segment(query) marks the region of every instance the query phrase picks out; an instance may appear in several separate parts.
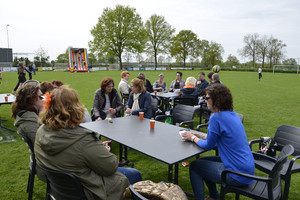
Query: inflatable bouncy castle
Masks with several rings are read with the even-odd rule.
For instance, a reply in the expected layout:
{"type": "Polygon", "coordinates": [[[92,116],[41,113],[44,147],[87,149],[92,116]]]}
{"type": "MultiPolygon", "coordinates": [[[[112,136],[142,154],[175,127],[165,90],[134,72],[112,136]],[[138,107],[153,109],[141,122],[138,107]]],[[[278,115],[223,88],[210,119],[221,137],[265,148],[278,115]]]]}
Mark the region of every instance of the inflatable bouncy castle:
{"type": "Polygon", "coordinates": [[[69,71],[72,72],[88,72],[88,60],[87,49],[85,48],[69,48],[69,71]]]}

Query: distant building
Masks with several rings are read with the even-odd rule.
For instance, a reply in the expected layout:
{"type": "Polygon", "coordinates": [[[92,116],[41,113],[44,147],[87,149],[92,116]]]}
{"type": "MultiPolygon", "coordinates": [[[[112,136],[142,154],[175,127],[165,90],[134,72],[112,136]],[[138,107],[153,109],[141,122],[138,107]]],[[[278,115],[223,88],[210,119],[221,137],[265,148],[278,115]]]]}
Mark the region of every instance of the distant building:
{"type": "Polygon", "coordinates": [[[10,48],[0,48],[0,67],[12,67],[13,60],[13,56],[12,49],[10,48]]]}

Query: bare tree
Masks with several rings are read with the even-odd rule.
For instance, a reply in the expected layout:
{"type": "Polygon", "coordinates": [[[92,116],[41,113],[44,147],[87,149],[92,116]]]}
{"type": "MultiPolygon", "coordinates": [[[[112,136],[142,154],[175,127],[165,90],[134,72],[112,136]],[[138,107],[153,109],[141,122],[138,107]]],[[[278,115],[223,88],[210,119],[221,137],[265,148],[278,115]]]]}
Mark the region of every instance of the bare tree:
{"type": "Polygon", "coordinates": [[[258,52],[259,34],[257,33],[252,33],[254,34],[249,34],[245,36],[244,37],[243,42],[246,44],[240,52],[241,55],[245,57],[252,57],[253,67],[255,67],[256,59],[257,61],[258,52]]]}
{"type": "Polygon", "coordinates": [[[262,68],[264,68],[264,65],[268,50],[270,46],[270,43],[271,37],[269,37],[265,35],[258,41],[257,51],[258,49],[257,53],[259,57],[262,61],[262,68]]]}
{"type": "Polygon", "coordinates": [[[280,60],[284,58],[285,55],[284,54],[285,52],[284,47],[288,46],[282,42],[284,41],[274,38],[271,36],[269,47],[269,49],[267,53],[267,57],[268,57],[270,63],[270,67],[272,67],[274,65],[278,64],[280,60]]]}

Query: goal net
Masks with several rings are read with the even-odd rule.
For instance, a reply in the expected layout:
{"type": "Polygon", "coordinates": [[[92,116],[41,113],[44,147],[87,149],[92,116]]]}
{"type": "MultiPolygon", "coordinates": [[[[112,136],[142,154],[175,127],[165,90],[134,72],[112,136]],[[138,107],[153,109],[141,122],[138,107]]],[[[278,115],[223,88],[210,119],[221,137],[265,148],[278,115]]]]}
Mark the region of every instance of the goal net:
{"type": "Polygon", "coordinates": [[[298,75],[299,71],[299,65],[274,65],[273,68],[273,73],[277,72],[275,71],[284,72],[289,72],[294,73],[295,71],[298,75]]]}

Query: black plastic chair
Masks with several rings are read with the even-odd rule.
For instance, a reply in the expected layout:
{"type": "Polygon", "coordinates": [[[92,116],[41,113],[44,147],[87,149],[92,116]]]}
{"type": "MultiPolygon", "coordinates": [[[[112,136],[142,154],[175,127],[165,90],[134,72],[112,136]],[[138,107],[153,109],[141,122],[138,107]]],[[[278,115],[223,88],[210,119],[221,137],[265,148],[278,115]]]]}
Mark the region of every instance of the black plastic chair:
{"type": "Polygon", "coordinates": [[[148,200],[148,199],[144,197],[135,190],[131,184],[129,187],[132,197],[133,200],[148,200]]]}
{"type": "MultiPolygon", "coordinates": [[[[280,174],[283,168],[283,166],[287,161],[288,157],[295,151],[292,145],[287,145],[283,147],[283,148],[277,160],[273,159],[274,165],[268,177],[262,177],[238,172],[231,170],[224,170],[222,173],[222,177],[221,190],[220,199],[225,199],[225,195],[228,193],[236,193],[236,199],[239,199],[239,195],[243,195],[254,199],[273,200],[281,199],[282,195],[282,191],[280,174]],[[235,174],[244,177],[249,178],[255,180],[252,184],[245,186],[237,186],[227,185],[226,180],[227,174],[235,174]]],[[[265,154],[260,154],[261,158],[267,157],[265,154]]]]}
{"type": "Polygon", "coordinates": [[[155,118],[157,114],[158,110],[158,99],[156,98],[151,97],[151,101],[152,113],[152,117],[155,118]]]}
{"type": "Polygon", "coordinates": [[[79,180],[73,175],[71,173],[62,171],[58,171],[45,168],[40,166],[47,178],[47,188],[46,199],[49,200],[53,197],[57,200],[85,200],[87,199],[85,195],[83,187],[79,180]]]}
{"type": "Polygon", "coordinates": [[[174,101],[174,107],[176,107],[176,105],[180,104],[193,106],[196,105],[196,100],[195,98],[187,97],[183,97],[179,96],[175,98],[174,97],[173,103],[174,101]]]}
{"type": "Polygon", "coordinates": [[[34,180],[36,173],[36,161],[34,152],[34,148],[33,144],[30,139],[26,136],[23,135],[19,132],[17,132],[18,134],[22,136],[23,141],[26,142],[27,145],[29,149],[30,155],[29,171],[28,182],[27,186],[28,200],[30,200],[32,199],[34,184],[34,180]]]}
{"type": "Polygon", "coordinates": [[[185,125],[189,126],[190,129],[193,129],[194,126],[193,125],[195,112],[197,111],[197,108],[192,106],[180,104],[178,104],[174,109],[172,115],[159,115],[155,117],[155,120],[163,120],[167,118],[167,117],[171,117],[173,120],[173,125],[179,124],[179,126],[183,126],[185,125]]]}
{"type": "MultiPolygon", "coordinates": [[[[296,163],[295,161],[300,158],[300,128],[298,127],[290,126],[286,125],[282,125],[277,128],[274,138],[273,138],[277,146],[274,148],[276,154],[276,151],[282,151],[283,146],[287,145],[288,144],[292,144],[295,149],[292,160],[288,160],[287,163],[284,164],[283,169],[281,172],[281,177],[285,182],[283,199],[286,200],[288,199],[290,183],[291,181],[291,176],[292,174],[300,172],[300,164],[296,163]]],[[[271,171],[274,166],[274,163],[270,162],[269,163],[269,159],[265,159],[253,157],[255,158],[255,164],[256,168],[268,174],[270,174],[271,171]]],[[[260,148],[264,139],[255,139],[257,140],[253,140],[249,141],[250,148],[252,149],[253,144],[258,143],[260,148]]],[[[254,152],[253,153],[254,155],[258,155],[262,153],[254,152]]],[[[277,157],[273,158],[277,159],[277,157]]]]}

